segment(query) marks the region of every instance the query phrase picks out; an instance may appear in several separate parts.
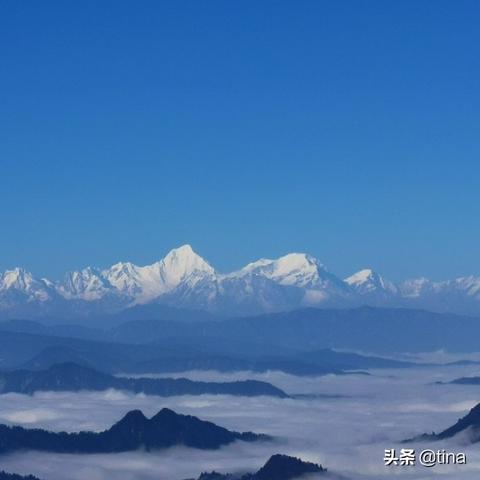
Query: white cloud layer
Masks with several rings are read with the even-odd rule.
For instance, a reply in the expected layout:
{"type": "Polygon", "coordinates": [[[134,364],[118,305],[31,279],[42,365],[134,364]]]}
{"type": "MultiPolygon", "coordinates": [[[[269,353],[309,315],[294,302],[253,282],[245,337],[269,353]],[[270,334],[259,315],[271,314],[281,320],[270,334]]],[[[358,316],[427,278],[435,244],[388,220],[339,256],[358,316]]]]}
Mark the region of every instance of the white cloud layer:
{"type": "Polygon", "coordinates": [[[72,431],[107,428],[129,410],[138,408],[151,416],[163,407],[213,421],[230,429],[242,431],[249,430],[271,434],[278,439],[274,442],[255,444],[236,443],[216,451],[201,451],[179,447],[155,453],[138,452],[110,455],[64,455],[29,452],[0,457],[0,469],[22,473],[33,473],[45,480],[177,480],[198,476],[201,471],[216,469],[224,472],[256,470],[274,453],[285,453],[323,464],[332,471],[354,479],[381,479],[395,477],[406,479],[444,479],[477,480],[480,476],[480,452],[477,446],[462,445],[462,438],[430,446],[467,452],[467,466],[440,466],[430,469],[423,467],[384,467],[383,454],[385,448],[401,448],[398,441],[424,432],[439,431],[452,424],[480,400],[480,386],[441,386],[432,384],[438,380],[446,381],[460,376],[480,373],[480,368],[472,366],[404,370],[375,371],[372,376],[296,377],[276,372],[257,374],[247,372],[231,375],[212,372],[190,372],[189,378],[231,380],[248,377],[269,381],[290,393],[311,395],[294,399],[281,399],[269,397],[193,396],[166,398],[125,393],[111,390],[99,393],[42,393],[31,396],[9,394],[0,396],[0,423],[22,424],[27,427],[35,426],[56,430],[72,431]]]}

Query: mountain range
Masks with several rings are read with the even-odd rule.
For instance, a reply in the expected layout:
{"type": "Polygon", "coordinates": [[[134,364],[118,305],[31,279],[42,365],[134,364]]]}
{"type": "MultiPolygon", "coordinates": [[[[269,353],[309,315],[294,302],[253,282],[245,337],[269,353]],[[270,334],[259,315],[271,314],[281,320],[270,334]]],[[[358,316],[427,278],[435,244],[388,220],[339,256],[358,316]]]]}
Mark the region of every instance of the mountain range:
{"type": "Polygon", "coordinates": [[[292,310],[303,307],[352,307],[361,305],[422,308],[434,311],[474,314],[480,313],[480,277],[470,276],[447,281],[436,282],[423,278],[408,280],[397,284],[387,280],[371,269],[362,270],[342,279],[333,274],[316,258],[304,253],[292,253],[274,260],[261,259],[231,273],[219,273],[187,244],[170,251],[161,261],[145,266],[138,266],[128,262],[119,263],[104,269],[90,267],[67,273],[61,281],[52,281],[45,278],[37,278],[20,267],[0,273],[0,318],[83,317],[115,313],[145,306],[159,305],[206,312],[221,316],[239,316],[292,310]]]}

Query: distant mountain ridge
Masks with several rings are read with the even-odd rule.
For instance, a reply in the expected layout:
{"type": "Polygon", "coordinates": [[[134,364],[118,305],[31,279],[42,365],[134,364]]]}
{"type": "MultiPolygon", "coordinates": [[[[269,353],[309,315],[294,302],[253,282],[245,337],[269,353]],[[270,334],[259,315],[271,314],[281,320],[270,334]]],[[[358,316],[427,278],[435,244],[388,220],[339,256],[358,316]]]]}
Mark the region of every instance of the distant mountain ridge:
{"type": "Polygon", "coordinates": [[[144,378],[116,377],[90,368],[73,363],[54,364],[46,370],[35,371],[25,370],[0,371],[0,394],[9,393],[34,394],[39,391],[103,391],[109,389],[113,389],[166,397],[184,395],[218,394],[244,396],[258,396],[262,395],[286,398],[286,393],[266,382],[250,380],[231,382],[208,382],[194,381],[183,378],[144,378]]]}
{"type": "Polygon", "coordinates": [[[366,308],[351,311],[314,309],[242,319],[193,323],[135,320],[108,331],[75,328],[67,329],[27,322],[16,321],[0,322],[0,369],[46,370],[56,364],[71,363],[108,373],[168,373],[196,370],[241,371],[263,372],[277,370],[297,375],[344,374],[348,372],[368,369],[412,367],[416,364],[392,359],[331,350],[332,347],[352,350],[365,348],[370,351],[406,351],[404,346],[415,347],[415,351],[426,351],[425,347],[438,349],[437,338],[432,342],[421,334],[424,330],[430,331],[433,325],[445,325],[446,337],[456,343],[469,339],[472,345],[476,346],[477,333],[480,329],[477,319],[466,317],[457,319],[470,325],[464,332],[456,327],[457,318],[440,314],[413,315],[412,312],[390,311],[366,308]],[[420,344],[412,344],[411,332],[415,332],[420,344]],[[390,334],[399,329],[396,335],[390,334]],[[65,335],[70,331],[72,336],[65,335]]]}
{"type": "Polygon", "coordinates": [[[291,253],[274,260],[262,259],[251,263],[237,271],[225,274],[218,272],[187,244],[170,251],[161,261],[143,267],[127,262],[121,262],[104,269],[90,267],[67,273],[61,282],[53,282],[44,278],[39,279],[20,267],[0,273],[0,318],[30,318],[52,316],[59,317],[64,316],[79,317],[120,312],[136,306],[159,305],[209,312],[225,316],[247,315],[291,310],[303,307],[351,307],[363,305],[424,308],[429,310],[471,314],[480,313],[480,277],[470,276],[442,282],[435,282],[422,278],[394,284],[370,269],[364,269],[343,280],[333,274],[316,258],[304,253],[291,253]]]}

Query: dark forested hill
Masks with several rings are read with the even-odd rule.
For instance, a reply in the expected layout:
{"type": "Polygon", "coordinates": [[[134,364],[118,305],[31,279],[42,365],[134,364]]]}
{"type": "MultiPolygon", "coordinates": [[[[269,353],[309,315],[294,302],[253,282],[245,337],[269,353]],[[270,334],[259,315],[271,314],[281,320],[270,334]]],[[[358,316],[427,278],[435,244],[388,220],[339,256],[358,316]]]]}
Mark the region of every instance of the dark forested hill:
{"type": "Polygon", "coordinates": [[[480,442],[480,404],[478,404],[470,410],[468,414],[458,420],[455,424],[439,433],[426,433],[416,437],[406,440],[405,442],[428,440],[439,440],[448,439],[464,432],[468,432],[468,441],[472,443],[480,442]]]}
{"type": "Polygon", "coordinates": [[[3,471],[0,471],[0,480],[39,480],[38,478],[31,475],[26,476],[22,476],[17,474],[8,473],[3,471]]]}
{"type": "Polygon", "coordinates": [[[298,458],[285,455],[275,454],[267,461],[264,466],[254,473],[249,473],[242,475],[228,474],[221,474],[217,472],[202,473],[197,480],[289,480],[298,478],[308,474],[315,475],[321,475],[326,474],[327,470],[320,465],[303,461],[298,458]]]}
{"type": "Polygon", "coordinates": [[[180,415],[169,409],[165,408],[150,419],[146,418],[141,411],[136,410],[128,412],[123,418],[109,429],[99,433],[91,432],[70,433],[60,432],[52,432],[40,429],[30,429],[0,425],[0,454],[20,450],[34,450],[61,453],[108,453],[130,451],[142,448],[148,451],[180,445],[202,449],[215,449],[238,440],[249,441],[267,440],[269,437],[248,432],[244,433],[233,432],[209,422],[204,421],[192,416],[180,415]]]}

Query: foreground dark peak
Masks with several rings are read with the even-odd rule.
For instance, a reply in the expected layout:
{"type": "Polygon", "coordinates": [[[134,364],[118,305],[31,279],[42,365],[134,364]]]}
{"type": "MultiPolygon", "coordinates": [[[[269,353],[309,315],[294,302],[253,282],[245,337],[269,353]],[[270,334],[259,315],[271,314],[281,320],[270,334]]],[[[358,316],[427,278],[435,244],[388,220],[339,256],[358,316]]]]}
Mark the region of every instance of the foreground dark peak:
{"type": "Polygon", "coordinates": [[[275,454],[267,462],[255,475],[255,480],[288,480],[309,473],[318,473],[327,471],[321,466],[310,462],[306,462],[298,458],[285,455],[275,454]]]}
{"type": "Polygon", "coordinates": [[[141,410],[135,409],[137,410],[132,410],[128,412],[122,419],[112,426],[110,430],[113,428],[124,426],[124,425],[129,427],[134,425],[139,426],[143,428],[149,421],[147,417],[143,413],[141,410]]]}
{"type": "Polygon", "coordinates": [[[19,450],[35,450],[62,453],[108,453],[130,451],[142,448],[148,451],[182,445],[189,447],[203,449],[216,449],[238,440],[249,441],[265,440],[270,437],[249,432],[242,433],[230,431],[211,422],[204,421],[192,416],[178,414],[172,410],[165,408],[149,419],[139,410],[132,410],[109,429],[99,433],[91,432],[69,433],[61,432],[57,433],[38,429],[30,429],[0,425],[0,453],[4,453],[19,450]]]}
{"type": "Polygon", "coordinates": [[[78,391],[83,390],[100,391],[112,388],[114,389],[162,396],[212,394],[226,394],[242,396],[251,396],[264,395],[280,397],[287,397],[286,393],[266,382],[251,380],[232,382],[199,382],[182,378],[162,378],[158,379],[150,378],[134,378],[116,377],[73,362],[57,363],[44,370],[17,370],[6,372],[0,372],[0,393],[17,393],[32,394],[38,391],[78,391]]]}
{"type": "MultiPolygon", "coordinates": [[[[211,422],[201,420],[195,416],[178,414],[169,408],[163,408],[155,415],[149,419],[139,410],[130,411],[118,422],[108,430],[99,434],[109,439],[111,445],[115,445],[118,439],[125,439],[124,447],[128,450],[132,450],[141,446],[147,449],[152,449],[177,445],[183,445],[196,448],[207,449],[215,449],[237,440],[254,441],[268,438],[268,437],[250,432],[241,433],[228,430],[211,422]]],[[[116,448],[122,448],[121,444],[116,448]]]]}
{"type": "Polygon", "coordinates": [[[456,424],[449,428],[441,432],[437,436],[437,438],[440,439],[450,438],[463,431],[470,429],[472,443],[480,441],[480,404],[478,404],[472,408],[468,414],[464,417],[458,420],[456,424]]]}
{"type": "Polygon", "coordinates": [[[469,439],[472,443],[476,443],[480,441],[480,403],[479,403],[469,411],[467,415],[461,418],[452,426],[438,433],[424,434],[415,438],[407,440],[407,442],[411,441],[432,440],[439,440],[451,438],[463,432],[468,432],[469,439]]]}
{"type": "Polygon", "coordinates": [[[26,476],[22,476],[17,474],[8,473],[3,471],[0,471],[0,480],[39,480],[38,478],[31,475],[26,476]]]}
{"type": "Polygon", "coordinates": [[[203,473],[198,477],[198,480],[289,480],[297,478],[307,474],[322,474],[328,471],[321,466],[310,462],[306,462],[298,458],[280,454],[275,454],[255,473],[249,473],[242,475],[228,474],[222,474],[217,472],[203,473]]]}

